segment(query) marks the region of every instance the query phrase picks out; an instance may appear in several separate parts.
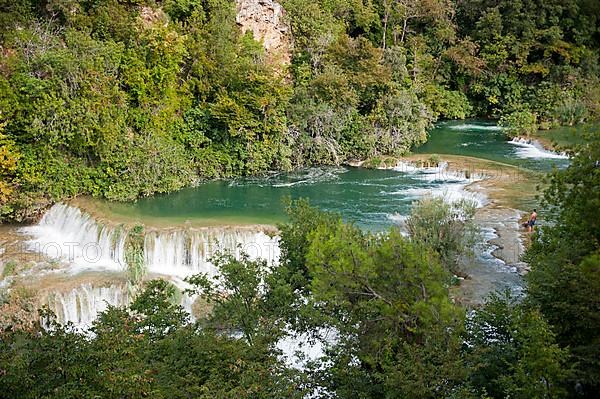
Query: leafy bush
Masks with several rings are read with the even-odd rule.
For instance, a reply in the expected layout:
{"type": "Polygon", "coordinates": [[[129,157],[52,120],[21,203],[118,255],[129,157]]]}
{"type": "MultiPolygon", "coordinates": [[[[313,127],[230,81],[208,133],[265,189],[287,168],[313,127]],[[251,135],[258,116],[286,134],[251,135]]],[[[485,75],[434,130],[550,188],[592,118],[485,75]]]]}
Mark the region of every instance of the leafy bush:
{"type": "Polygon", "coordinates": [[[464,119],[472,115],[473,109],[466,95],[459,91],[453,90],[449,90],[443,87],[436,85],[427,85],[425,89],[424,97],[423,101],[432,112],[434,116],[446,119],[464,119]]]}
{"type": "Polygon", "coordinates": [[[430,166],[435,167],[439,166],[440,160],[440,159],[439,155],[435,154],[432,154],[428,159],[428,164],[429,162],[430,166]]]}
{"type": "Polygon", "coordinates": [[[476,207],[472,201],[463,200],[449,204],[442,198],[425,198],[414,204],[409,217],[406,221],[407,230],[414,241],[423,243],[438,253],[443,266],[456,275],[464,274],[459,270],[459,261],[462,256],[472,254],[472,249],[478,238],[478,229],[473,220],[476,207]]]}
{"type": "Polygon", "coordinates": [[[528,283],[528,302],[539,309],[552,326],[561,347],[570,349],[575,373],[571,386],[578,384],[587,396],[599,391],[600,383],[600,366],[597,360],[600,354],[600,320],[598,316],[598,300],[600,293],[600,210],[595,204],[600,203],[600,170],[597,163],[600,158],[600,134],[593,131],[586,135],[586,143],[574,149],[574,155],[568,168],[554,171],[550,176],[542,205],[551,221],[543,226],[541,233],[534,236],[524,258],[532,267],[526,278],[528,283]]]}
{"type": "Polygon", "coordinates": [[[2,273],[2,278],[5,278],[9,276],[14,275],[17,271],[17,269],[18,265],[16,261],[12,260],[8,261],[4,265],[2,273]]]}
{"type": "Polygon", "coordinates": [[[144,254],[144,225],[136,225],[127,232],[125,248],[125,258],[129,290],[132,295],[139,289],[142,281],[147,272],[147,267],[144,254]]]}
{"type": "Polygon", "coordinates": [[[502,116],[499,121],[499,125],[504,126],[507,134],[512,137],[523,136],[521,135],[528,136],[534,133],[538,130],[537,119],[536,115],[529,111],[524,110],[522,111],[516,111],[502,116]]]}
{"type": "Polygon", "coordinates": [[[567,366],[568,350],[560,348],[557,344],[551,327],[542,316],[539,311],[517,303],[508,293],[491,295],[483,308],[476,310],[467,321],[469,336],[467,342],[467,362],[474,368],[470,377],[472,385],[478,387],[479,394],[494,397],[507,397],[524,398],[551,396],[556,397],[565,397],[566,393],[563,386],[570,373],[567,366]]]}
{"type": "Polygon", "coordinates": [[[587,110],[584,104],[580,101],[576,100],[572,98],[567,98],[562,101],[562,103],[555,108],[555,113],[562,124],[565,125],[572,126],[576,124],[581,123],[586,119],[587,114],[587,110]]]}

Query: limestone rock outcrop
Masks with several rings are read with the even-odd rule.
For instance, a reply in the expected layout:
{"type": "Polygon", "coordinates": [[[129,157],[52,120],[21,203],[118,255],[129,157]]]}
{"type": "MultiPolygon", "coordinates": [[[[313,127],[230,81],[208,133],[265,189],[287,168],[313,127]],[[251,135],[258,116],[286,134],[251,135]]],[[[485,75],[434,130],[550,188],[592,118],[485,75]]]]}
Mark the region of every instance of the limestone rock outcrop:
{"type": "Polygon", "coordinates": [[[285,65],[289,64],[291,59],[291,42],[290,31],[283,18],[285,11],[279,3],[273,0],[236,0],[237,10],[236,22],[240,27],[243,33],[251,31],[255,40],[261,42],[266,51],[269,62],[285,65]]]}

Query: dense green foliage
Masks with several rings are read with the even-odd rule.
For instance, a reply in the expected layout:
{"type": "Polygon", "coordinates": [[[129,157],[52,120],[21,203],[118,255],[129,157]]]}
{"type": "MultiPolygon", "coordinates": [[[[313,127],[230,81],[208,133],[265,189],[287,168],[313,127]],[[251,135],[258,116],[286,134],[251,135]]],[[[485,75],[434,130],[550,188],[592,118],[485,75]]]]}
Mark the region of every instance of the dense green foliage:
{"type": "Polygon", "coordinates": [[[528,301],[538,307],[553,327],[559,344],[571,350],[576,370],[573,379],[579,386],[579,390],[590,398],[600,390],[600,167],[600,136],[596,133],[588,138],[588,143],[577,148],[571,165],[565,171],[556,171],[551,175],[549,188],[545,192],[544,199],[552,224],[542,227],[525,256],[532,266],[532,271],[528,276],[528,301]]]}
{"type": "Polygon", "coordinates": [[[335,397],[340,398],[526,398],[565,397],[569,388],[568,350],[558,346],[551,328],[535,307],[514,303],[509,297],[495,297],[482,309],[468,316],[449,296],[450,273],[440,262],[440,253],[422,241],[403,236],[396,228],[384,234],[370,234],[299,201],[290,204],[290,222],[282,227],[283,253],[280,267],[273,268],[242,255],[219,254],[212,259],[219,272],[214,276],[202,274],[187,278],[204,307],[193,324],[178,304],[176,287],[163,280],[149,281],[127,309],[109,308],[94,322],[91,335],[52,322],[51,314],[43,313],[48,330],[37,324],[6,322],[0,332],[0,391],[4,397],[34,398],[85,397],[134,398],[144,397],[257,398],[335,397]],[[293,368],[281,358],[277,342],[290,333],[304,334],[302,340],[319,340],[325,349],[320,359],[314,359],[301,369],[293,368]]]}
{"type": "Polygon", "coordinates": [[[339,340],[333,346],[328,361],[333,363],[321,376],[323,383],[342,398],[369,397],[432,397],[449,395],[465,376],[460,366],[460,332],[462,328],[462,310],[452,304],[447,294],[449,275],[442,267],[434,254],[421,245],[411,242],[395,230],[384,236],[363,233],[358,228],[340,223],[333,225],[321,226],[312,233],[313,240],[307,254],[307,264],[313,278],[311,284],[314,301],[322,313],[328,316],[328,325],[338,330],[339,340]]]}
{"type": "Polygon", "coordinates": [[[0,0],[0,125],[0,220],[29,220],[50,201],[84,193],[116,200],[130,200],[155,193],[176,190],[199,179],[263,173],[267,171],[401,154],[426,140],[427,129],[436,118],[462,118],[472,115],[502,117],[511,134],[523,134],[537,128],[597,118],[600,112],[600,92],[598,58],[598,4],[591,0],[547,1],[540,5],[535,1],[373,0],[334,1],[282,0],[293,41],[290,65],[277,64],[249,34],[242,36],[235,22],[234,0],[68,0],[22,1],[0,0]]]}
{"type": "MultiPolygon", "coordinates": [[[[260,44],[237,29],[233,0],[0,0],[0,221],[32,219],[48,202],[84,193],[121,201],[178,189],[201,179],[227,177],[368,158],[381,162],[425,141],[428,129],[437,118],[463,118],[474,115],[498,118],[514,136],[561,124],[570,125],[600,117],[599,2],[591,0],[350,0],[282,0],[293,39],[290,66],[273,63],[260,44]]],[[[290,222],[281,226],[281,266],[272,269],[263,262],[224,254],[213,259],[218,276],[197,275],[188,280],[204,308],[194,323],[177,303],[178,289],[164,281],[149,281],[129,307],[104,311],[88,334],[52,322],[52,315],[43,314],[50,328],[31,322],[31,293],[12,291],[2,302],[0,341],[0,397],[210,398],[301,398],[307,395],[344,398],[502,398],[593,397],[600,389],[600,137],[589,137],[589,143],[576,149],[570,168],[552,173],[543,201],[551,222],[536,233],[525,258],[532,266],[525,302],[495,294],[484,307],[469,314],[453,302],[448,290],[459,261],[473,241],[472,208],[429,199],[416,205],[407,223],[410,238],[396,230],[374,235],[342,222],[339,216],[320,212],[302,201],[289,204],[290,222]],[[276,346],[289,332],[307,334],[325,347],[324,357],[298,371],[282,360],[276,346]]],[[[141,287],[145,273],[141,226],[129,233],[125,251],[130,287],[141,287]]],[[[15,272],[17,265],[5,265],[5,276],[15,272]]]]}
{"type": "Polygon", "coordinates": [[[449,271],[457,275],[461,274],[459,268],[460,259],[468,255],[472,255],[472,248],[477,243],[478,230],[473,219],[475,212],[476,206],[472,201],[464,200],[448,203],[442,198],[426,198],[413,205],[410,215],[406,222],[407,230],[413,240],[424,244],[438,253],[443,266],[449,271]]]}
{"type": "Polygon", "coordinates": [[[569,375],[568,350],[560,348],[554,341],[554,333],[537,310],[516,304],[507,293],[503,296],[492,295],[485,307],[474,314],[467,324],[470,333],[467,342],[468,348],[466,356],[467,364],[473,368],[469,378],[473,388],[480,394],[487,394],[493,397],[532,398],[564,397],[566,393],[562,385],[569,375]]]}
{"type": "Polygon", "coordinates": [[[474,40],[479,47],[478,56],[484,64],[479,74],[463,76],[470,98],[474,98],[476,107],[491,115],[505,115],[507,124],[517,127],[516,133],[525,133],[536,126],[549,127],[556,124],[574,124],[589,118],[598,118],[598,99],[600,95],[598,53],[600,6],[596,1],[570,1],[554,0],[541,2],[532,0],[515,1],[509,0],[494,1],[477,0],[464,2],[458,9],[457,21],[463,32],[474,40]]]}
{"type": "MultiPolygon", "coordinates": [[[[39,201],[86,193],[121,200],[178,189],[197,179],[258,172],[289,167],[288,156],[282,146],[285,129],[285,106],[289,88],[264,61],[262,46],[239,33],[235,25],[233,4],[226,1],[150,2],[95,1],[2,2],[0,9],[3,25],[0,33],[3,51],[0,81],[2,118],[6,137],[1,150],[19,158],[17,168],[2,167],[2,175],[11,174],[10,189],[39,201]]],[[[31,204],[20,204],[18,194],[3,211],[14,219],[27,217],[19,212],[31,204]]]]}
{"type": "Polygon", "coordinates": [[[203,275],[197,275],[186,279],[196,287],[193,291],[200,294],[213,309],[206,319],[200,322],[204,328],[227,332],[240,332],[249,346],[266,346],[276,343],[283,333],[285,319],[281,317],[275,317],[278,309],[281,316],[281,308],[289,305],[292,295],[288,284],[282,284],[277,275],[271,272],[265,261],[251,261],[246,254],[241,254],[240,259],[236,259],[232,254],[220,254],[213,258],[213,262],[219,271],[219,275],[213,278],[203,275]],[[228,293],[225,297],[224,292],[228,293]]]}
{"type": "Polygon", "coordinates": [[[3,334],[0,346],[0,385],[3,398],[64,398],[68,397],[137,398],[233,398],[302,398],[302,390],[297,387],[297,377],[263,347],[253,347],[240,340],[206,330],[200,330],[194,325],[185,325],[186,317],[184,310],[171,303],[172,287],[166,282],[158,280],[149,283],[148,287],[127,310],[111,308],[102,314],[91,329],[94,335],[90,337],[59,325],[52,325],[51,332],[36,328],[11,334],[3,334]]]}

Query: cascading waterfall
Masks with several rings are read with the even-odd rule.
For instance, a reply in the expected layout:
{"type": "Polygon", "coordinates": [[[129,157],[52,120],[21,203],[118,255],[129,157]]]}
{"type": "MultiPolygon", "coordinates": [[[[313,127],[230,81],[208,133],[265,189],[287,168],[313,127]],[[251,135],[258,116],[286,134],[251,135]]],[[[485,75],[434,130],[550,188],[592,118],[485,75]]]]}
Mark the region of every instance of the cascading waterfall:
{"type": "MultiPolygon", "coordinates": [[[[408,188],[388,193],[394,195],[400,195],[417,198],[421,198],[426,196],[439,197],[451,203],[464,199],[473,202],[477,207],[481,207],[488,203],[487,197],[483,194],[466,190],[466,186],[489,177],[488,175],[474,170],[451,170],[447,162],[440,162],[436,167],[420,167],[412,163],[400,161],[391,169],[411,175],[417,179],[430,183],[444,182],[436,186],[430,186],[414,188],[408,188]]],[[[393,219],[399,217],[391,214],[389,218],[393,219]]]]}
{"type": "MultiPolygon", "coordinates": [[[[144,257],[148,272],[180,278],[199,273],[215,274],[216,270],[209,260],[215,253],[228,251],[238,256],[242,251],[248,254],[251,259],[264,259],[270,264],[277,263],[279,258],[278,238],[269,236],[259,228],[241,227],[193,228],[183,228],[175,230],[149,230],[144,233],[144,257]]],[[[89,215],[72,206],[60,203],[53,206],[44,216],[37,225],[23,228],[22,231],[31,236],[29,248],[52,258],[58,258],[69,262],[72,273],[84,270],[105,270],[122,271],[126,270],[125,254],[127,239],[127,230],[122,226],[113,226],[100,224],[89,215]]]]}
{"type": "MultiPolygon", "coordinates": [[[[148,272],[165,276],[181,290],[188,287],[183,278],[198,273],[216,274],[216,270],[209,259],[218,252],[229,252],[237,256],[244,252],[252,259],[264,259],[270,264],[278,263],[279,256],[278,238],[270,236],[259,228],[244,227],[234,228],[183,228],[175,230],[151,230],[144,232],[143,245],[145,264],[148,272]]],[[[118,271],[120,275],[127,270],[126,257],[128,230],[123,226],[102,224],[75,207],[60,203],[53,206],[35,226],[26,227],[20,230],[32,238],[28,242],[29,249],[55,259],[60,259],[69,265],[68,271],[74,274],[84,271],[118,271]]],[[[131,301],[129,290],[125,284],[115,284],[100,287],[85,283],[68,291],[57,290],[49,293],[45,301],[62,324],[69,322],[82,329],[87,328],[108,305],[125,306],[131,301]]],[[[181,304],[191,315],[194,298],[182,293],[181,304]]]]}
{"type": "Polygon", "coordinates": [[[37,225],[25,227],[21,231],[31,236],[32,240],[28,241],[29,249],[43,254],[49,257],[69,262],[75,270],[80,269],[108,270],[119,271],[123,270],[125,265],[124,258],[126,234],[123,228],[119,226],[115,227],[100,224],[89,215],[81,212],[78,208],[59,203],[48,210],[37,225]]]}
{"type": "Polygon", "coordinates": [[[212,276],[217,272],[209,260],[214,255],[219,252],[228,251],[238,256],[243,252],[248,254],[251,259],[264,259],[270,264],[278,263],[279,249],[277,243],[277,238],[273,238],[261,231],[210,228],[210,229],[177,231],[167,232],[150,232],[145,235],[144,250],[146,263],[150,272],[183,278],[191,274],[206,273],[212,276]]]}
{"type": "MultiPolygon", "coordinates": [[[[79,330],[85,330],[89,328],[98,315],[108,309],[108,306],[123,307],[129,305],[132,299],[126,284],[113,284],[102,286],[95,286],[90,283],[84,283],[76,287],[65,291],[58,290],[51,292],[42,300],[56,316],[59,323],[64,325],[70,322],[79,330]]],[[[192,306],[196,298],[182,292],[180,300],[180,304],[192,317],[192,306]]],[[[171,282],[176,286],[176,282],[171,282]]]]}
{"type": "Polygon", "coordinates": [[[50,310],[56,314],[58,323],[65,324],[71,321],[77,328],[84,329],[89,327],[99,314],[107,309],[108,305],[115,306],[127,306],[130,301],[126,285],[120,285],[112,284],[108,286],[95,287],[88,283],[85,283],[77,287],[67,291],[53,291],[47,295],[46,302],[50,310]]]}
{"type": "Polygon", "coordinates": [[[516,153],[520,158],[529,158],[538,159],[542,158],[557,159],[569,159],[568,155],[564,153],[559,153],[547,150],[538,142],[534,140],[531,140],[519,137],[515,137],[509,142],[514,145],[517,146],[516,153]]]}

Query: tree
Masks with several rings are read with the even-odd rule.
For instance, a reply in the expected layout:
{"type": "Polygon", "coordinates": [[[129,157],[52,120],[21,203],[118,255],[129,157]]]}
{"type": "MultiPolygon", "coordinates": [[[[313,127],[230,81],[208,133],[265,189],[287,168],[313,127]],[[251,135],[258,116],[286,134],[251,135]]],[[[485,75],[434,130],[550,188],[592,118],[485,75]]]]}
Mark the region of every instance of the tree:
{"type": "Polygon", "coordinates": [[[413,205],[410,215],[406,222],[407,229],[412,240],[419,242],[438,253],[442,264],[447,270],[460,276],[459,262],[462,256],[470,255],[478,236],[478,229],[473,220],[476,207],[472,201],[464,200],[449,204],[442,198],[425,198],[413,205]]]}
{"type": "Polygon", "coordinates": [[[288,368],[265,346],[250,345],[244,340],[198,328],[196,324],[186,324],[183,308],[172,303],[173,286],[163,280],[150,281],[129,309],[110,307],[95,321],[90,334],[54,322],[50,313],[43,314],[50,328],[45,330],[38,324],[36,329],[6,332],[0,341],[0,389],[3,396],[25,398],[62,397],[138,398],[142,397],[199,398],[301,398],[305,396],[305,380],[300,373],[288,368]]]}
{"type": "Polygon", "coordinates": [[[280,244],[281,253],[280,260],[280,265],[275,272],[281,274],[289,283],[293,290],[298,290],[301,292],[309,292],[311,279],[306,257],[312,241],[311,236],[316,229],[322,225],[329,225],[338,223],[342,218],[338,215],[321,211],[315,207],[311,207],[307,199],[301,199],[293,201],[289,198],[286,210],[290,222],[278,225],[281,239],[280,244]]]}
{"type": "Polygon", "coordinates": [[[212,278],[205,274],[201,274],[186,278],[188,282],[195,287],[190,291],[198,294],[212,307],[210,314],[203,324],[214,330],[231,334],[241,333],[248,345],[267,346],[276,342],[283,334],[284,326],[284,320],[276,316],[278,311],[289,303],[291,293],[276,277],[271,271],[264,260],[251,261],[246,253],[241,253],[239,260],[232,254],[227,253],[215,255],[211,260],[219,272],[212,278]]]}
{"type": "Polygon", "coordinates": [[[572,389],[578,384],[578,389],[591,398],[600,386],[600,366],[598,362],[600,343],[600,320],[599,316],[600,280],[600,213],[600,169],[597,164],[600,157],[600,138],[596,132],[588,136],[589,143],[574,149],[571,163],[567,169],[554,171],[549,178],[549,187],[544,191],[543,204],[550,222],[536,234],[524,257],[530,263],[532,270],[527,276],[528,288],[528,301],[539,308],[556,333],[557,342],[563,347],[570,347],[572,360],[576,367],[572,389]]]}
{"type": "Polygon", "coordinates": [[[450,393],[464,377],[462,373],[459,336],[461,329],[462,311],[450,303],[446,283],[448,276],[431,252],[420,244],[411,242],[395,230],[383,235],[373,235],[341,222],[319,226],[311,235],[311,245],[306,257],[309,270],[312,277],[311,287],[314,303],[328,318],[328,323],[339,331],[337,341],[332,346],[328,360],[334,363],[325,373],[324,380],[341,397],[433,397],[450,393]]]}
{"type": "Polygon", "coordinates": [[[568,362],[568,350],[560,348],[556,342],[551,327],[537,310],[518,303],[507,292],[501,295],[492,294],[483,308],[475,311],[472,317],[467,320],[468,335],[465,344],[470,372],[470,383],[482,395],[487,394],[494,398],[512,397],[517,398],[532,398],[565,397],[564,383],[569,375],[568,362]]]}
{"type": "Polygon", "coordinates": [[[0,221],[2,214],[6,213],[2,210],[14,191],[14,186],[13,179],[17,169],[17,165],[20,155],[14,148],[14,143],[7,139],[7,138],[3,133],[4,127],[6,123],[1,119],[1,112],[0,115],[0,207],[0,221]]]}

